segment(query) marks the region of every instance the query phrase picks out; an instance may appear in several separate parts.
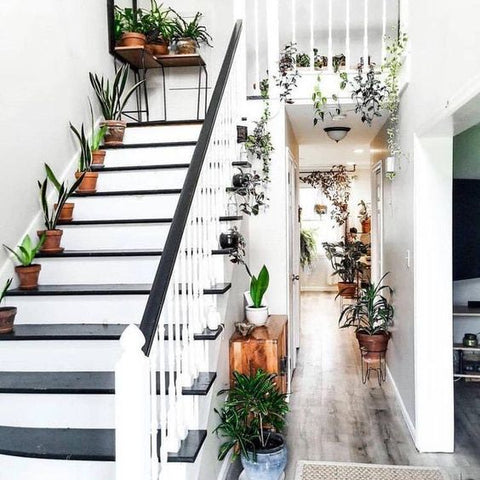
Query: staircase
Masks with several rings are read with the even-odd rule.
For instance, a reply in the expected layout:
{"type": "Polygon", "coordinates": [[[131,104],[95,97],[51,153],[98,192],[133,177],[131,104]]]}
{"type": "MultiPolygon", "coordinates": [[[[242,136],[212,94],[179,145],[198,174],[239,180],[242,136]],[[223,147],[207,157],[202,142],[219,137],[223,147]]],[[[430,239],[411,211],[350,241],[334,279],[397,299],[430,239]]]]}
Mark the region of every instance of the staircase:
{"type": "MultiPolygon", "coordinates": [[[[75,194],[74,221],[62,225],[64,252],[56,255],[39,254],[38,261],[42,266],[39,289],[32,291],[14,289],[9,292],[9,303],[18,307],[15,329],[11,334],[0,335],[0,477],[15,480],[74,480],[115,480],[115,366],[121,356],[120,337],[129,324],[140,324],[148,301],[152,301],[152,284],[161,260],[182,190],[191,187],[184,182],[204,125],[202,121],[163,122],[129,123],[124,145],[108,148],[105,166],[98,169],[99,177],[96,194],[75,194]]],[[[157,359],[152,360],[157,413],[152,441],[156,453],[151,455],[153,465],[165,456],[168,466],[160,465],[159,470],[171,478],[190,478],[199,469],[188,470],[188,464],[194,464],[206,438],[211,395],[217,375],[218,347],[223,328],[209,329],[201,317],[195,326],[164,318],[159,310],[157,359]],[[186,348],[199,353],[194,367],[195,373],[187,386],[183,373],[186,348]],[[165,407],[175,401],[185,409],[182,427],[165,407]],[[186,428],[185,435],[179,434],[180,446],[170,450],[166,443],[173,431],[186,428]]],[[[197,218],[199,231],[179,246],[181,258],[183,251],[200,250],[199,242],[209,241],[209,277],[216,281],[202,286],[198,298],[206,298],[206,305],[225,315],[226,301],[231,284],[224,274],[229,250],[220,249],[212,239],[242,217],[219,216],[210,237],[200,238],[206,232],[206,219],[197,218]]],[[[181,304],[183,297],[192,297],[194,284],[180,277],[175,282],[174,300],[181,304]]],[[[225,191],[236,157],[226,155],[216,174],[225,191]]],[[[230,103],[229,121],[219,116],[223,135],[235,134],[230,103]]],[[[199,187],[207,200],[206,183],[199,187]]],[[[201,201],[195,215],[203,212],[201,201]]],[[[151,478],[157,477],[153,466],[151,478]]]]}

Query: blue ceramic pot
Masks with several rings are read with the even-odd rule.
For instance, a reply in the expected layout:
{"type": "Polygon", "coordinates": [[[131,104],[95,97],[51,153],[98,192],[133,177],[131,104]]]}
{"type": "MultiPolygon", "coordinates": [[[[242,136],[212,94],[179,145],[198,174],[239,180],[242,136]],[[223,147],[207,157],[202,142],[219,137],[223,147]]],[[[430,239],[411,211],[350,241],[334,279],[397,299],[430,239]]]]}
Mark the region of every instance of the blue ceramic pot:
{"type": "Polygon", "coordinates": [[[271,447],[267,449],[256,449],[256,461],[253,461],[253,454],[247,458],[242,455],[241,460],[246,475],[248,480],[279,480],[287,464],[287,450],[283,436],[277,433],[271,433],[271,447]]]}

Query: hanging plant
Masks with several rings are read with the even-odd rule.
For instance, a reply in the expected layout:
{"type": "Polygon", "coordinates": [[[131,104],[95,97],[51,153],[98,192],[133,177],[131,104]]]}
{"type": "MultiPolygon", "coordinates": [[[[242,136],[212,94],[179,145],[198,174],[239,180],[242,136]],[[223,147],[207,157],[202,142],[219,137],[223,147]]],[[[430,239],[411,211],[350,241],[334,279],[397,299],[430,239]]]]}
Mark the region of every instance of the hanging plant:
{"type": "MultiPolygon", "coordinates": [[[[325,116],[327,115],[332,119],[343,114],[343,110],[338,97],[336,94],[332,94],[331,100],[336,103],[333,105],[329,105],[327,97],[322,92],[320,88],[321,76],[317,75],[317,82],[314,87],[312,95],[314,114],[313,123],[315,127],[319,121],[325,121],[325,116]]],[[[340,84],[340,89],[344,89],[348,80],[345,79],[346,72],[343,72],[339,74],[341,79],[340,84]]]]}
{"type": "MultiPolygon", "coordinates": [[[[386,50],[387,54],[382,65],[382,72],[385,72],[385,84],[388,92],[384,100],[383,108],[389,111],[390,115],[389,124],[387,130],[387,146],[391,157],[401,158],[402,154],[398,139],[399,135],[399,115],[400,97],[399,78],[401,69],[403,65],[403,57],[408,40],[408,36],[400,31],[398,35],[393,41],[391,37],[386,36],[386,50]]],[[[395,171],[391,171],[386,173],[387,178],[391,180],[395,177],[395,171]]]]}
{"type": "Polygon", "coordinates": [[[297,53],[296,56],[296,66],[299,67],[305,68],[310,66],[310,56],[306,53],[297,53]]]}
{"type": "Polygon", "coordinates": [[[302,229],[300,232],[300,263],[303,270],[311,266],[314,258],[317,252],[316,241],[313,230],[302,229]]]}
{"type": "Polygon", "coordinates": [[[280,100],[290,104],[294,103],[291,97],[292,90],[297,86],[297,81],[301,76],[296,67],[297,47],[295,43],[292,42],[285,46],[280,55],[278,74],[278,77],[275,77],[276,82],[276,86],[282,90],[280,93],[280,100]]]}
{"type": "Polygon", "coordinates": [[[348,208],[348,204],[350,196],[351,182],[351,178],[343,165],[337,165],[332,167],[329,171],[315,171],[305,177],[301,177],[301,180],[315,188],[321,189],[325,196],[332,203],[333,207],[330,213],[331,218],[340,226],[345,223],[349,215],[348,208]]]}
{"type": "Polygon", "coordinates": [[[266,200],[261,178],[258,174],[244,173],[246,174],[242,174],[242,185],[235,188],[235,193],[242,198],[239,208],[244,214],[257,216],[260,212],[260,208],[266,205],[266,200]]]}

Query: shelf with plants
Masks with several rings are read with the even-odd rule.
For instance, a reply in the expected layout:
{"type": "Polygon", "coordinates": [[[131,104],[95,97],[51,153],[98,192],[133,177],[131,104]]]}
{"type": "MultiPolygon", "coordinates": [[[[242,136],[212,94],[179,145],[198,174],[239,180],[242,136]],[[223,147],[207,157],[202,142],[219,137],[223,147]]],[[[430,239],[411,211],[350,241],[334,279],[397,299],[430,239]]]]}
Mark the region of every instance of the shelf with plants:
{"type": "Polygon", "coordinates": [[[460,343],[457,343],[453,344],[453,350],[469,351],[476,352],[480,352],[480,346],[475,347],[471,346],[464,346],[464,345],[460,343]]]}
{"type": "Polygon", "coordinates": [[[458,305],[453,307],[453,316],[456,317],[480,317],[480,308],[473,308],[466,306],[462,305],[460,306],[458,305]]]}

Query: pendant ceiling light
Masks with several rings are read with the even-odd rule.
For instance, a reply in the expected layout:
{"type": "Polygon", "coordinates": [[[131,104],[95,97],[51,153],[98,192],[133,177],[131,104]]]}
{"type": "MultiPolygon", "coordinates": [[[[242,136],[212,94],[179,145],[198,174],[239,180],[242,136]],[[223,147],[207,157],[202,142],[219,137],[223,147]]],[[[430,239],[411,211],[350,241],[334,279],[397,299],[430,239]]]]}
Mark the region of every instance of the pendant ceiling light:
{"type": "Polygon", "coordinates": [[[328,127],[323,130],[327,133],[328,137],[338,143],[338,142],[344,138],[351,129],[348,127],[328,127]]]}

